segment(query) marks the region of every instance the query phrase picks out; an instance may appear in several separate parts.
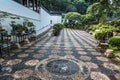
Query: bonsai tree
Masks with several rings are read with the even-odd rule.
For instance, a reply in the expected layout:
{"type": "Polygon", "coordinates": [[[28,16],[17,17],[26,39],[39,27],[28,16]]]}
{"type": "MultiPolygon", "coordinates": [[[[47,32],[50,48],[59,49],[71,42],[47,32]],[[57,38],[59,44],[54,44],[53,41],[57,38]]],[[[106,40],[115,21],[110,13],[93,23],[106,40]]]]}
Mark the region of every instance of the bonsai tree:
{"type": "Polygon", "coordinates": [[[34,32],[34,31],[35,27],[34,29],[35,26],[32,21],[31,23],[28,19],[24,19],[23,26],[26,28],[25,32],[29,33],[27,32],[34,32]]]}
{"type": "Polygon", "coordinates": [[[12,28],[12,32],[11,30],[12,34],[17,34],[21,35],[23,31],[27,30],[27,28],[21,24],[16,24],[15,21],[11,21],[11,24],[10,24],[12,28]]]}

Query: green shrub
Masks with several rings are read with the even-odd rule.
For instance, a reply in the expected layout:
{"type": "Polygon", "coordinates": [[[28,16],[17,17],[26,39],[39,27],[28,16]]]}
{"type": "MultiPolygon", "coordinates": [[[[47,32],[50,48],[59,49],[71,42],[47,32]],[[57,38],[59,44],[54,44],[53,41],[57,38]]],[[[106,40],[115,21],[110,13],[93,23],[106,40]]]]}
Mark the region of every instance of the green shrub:
{"type": "Polygon", "coordinates": [[[89,28],[90,31],[94,31],[100,28],[98,27],[100,26],[95,25],[91,25],[89,28]]]}
{"type": "Polygon", "coordinates": [[[120,18],[119,20],[115,20],[111,22],[107,23],[109,24],[116,27],[120,26],[120,18]]]}
{"type": "Polygon", "coordinates": [[[107,34],[105,31],[100,31],[95,33],[95,38],[101,42],[105,42],[105,41],[107,34]]]}
{"type": "Polygon", "coordinates": [[[91,25],[89,29],[90,31],[94,32],[95,36],[96,39],[101,41],[104,42],[106,41],[104,40],[106,40],[113,36],[113,32],[116,32],[117,30],[118,29],[113,26],[106,24],[101,24],[101,23],[97,25],[91,25]]]}
{"type": "Polygon", "coordinates": [[[120,33],[117,33],[117,36],[120,36],[120,33]]]}
{"type": "Polygon", "coordinates": [[[120,36],[115,36],[109,39],[109,45],[114,47],[118,47],[116,48],[120,49],[120,36]]]}
{"type": "Polygon", "coordinates": [[[69,27],[67,22],[64,22],[64,25],[67,29],[69,27]]]}
{"type": "Polygon", "coordinates": [[[64,26],[63,24],[57,23],[59,24],[55,24],[53,27],[53,34],[54,36],[58,36],[61,30],[64,26]]]}
{"type": "Polygon", "coordinates": [[[95,34],[95,38],[100,41],[102,42],[106,42],[104,41],[107,40],[109,38],[113,36],[113,32],[112,29],[108,29],[102,28],[101,30],[96,32],[95,34]]]}
{"type": "Polygon", "coordinates": [[[76,12],[68,12],[67,14],[66,12],[64,19],[65,19],[64,23],[65,27],[69,28],[78,29],[79,27],[80,25],[81,27],[83,20],[82,22],[83,18],[83,17],[80,13],[76,12]]]}

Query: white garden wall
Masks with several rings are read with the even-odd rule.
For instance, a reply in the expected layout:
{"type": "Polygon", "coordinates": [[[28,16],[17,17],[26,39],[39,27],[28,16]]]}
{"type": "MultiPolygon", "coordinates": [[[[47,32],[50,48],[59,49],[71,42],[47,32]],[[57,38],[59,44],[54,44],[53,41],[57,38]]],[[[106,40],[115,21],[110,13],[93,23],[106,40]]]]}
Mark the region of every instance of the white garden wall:
{"type": "Polygon", "coordinates": [[[17,3],[17,2],[10,0],[0,0],[0,10],[6,12],[10,13],[21,16],[30,18],[38,20],[41,19],[39,17],[41,16],[39,14],[33,11],[32,10],[25,7],[20,4],[17,3]]]}
{"type": "MultiPolygon", "coordinates": [[[[21,18],[19,19],[14,19],[16,22],[17,23],[22,23],[23,21],[23,19],[27,19],[35,24],[37,33],[37,35],[43,32],[49,28],[51,28],[49,27],[57,23],[61,23],[61,18],[63,18],[59,15],[52,15],[47,12],[42,6],[40,9],[40,13],[37,13],[33,11],[32,10],[27,8],[20,4],[15,2],[12,0],[0,0],[0,11],[6,12],[16,16],[18,16],[21,18]],[[52,24],[50,23],[51,21],[52,19],[52,24]]],[[[9,17],[7,18],[5,18],[3,22],[2,20],[2,24],[4,27],[5,28],[10,32],[12,28],[11,28],[10,24],[12,20],[13,21],[14,20],[9,17]]]]}

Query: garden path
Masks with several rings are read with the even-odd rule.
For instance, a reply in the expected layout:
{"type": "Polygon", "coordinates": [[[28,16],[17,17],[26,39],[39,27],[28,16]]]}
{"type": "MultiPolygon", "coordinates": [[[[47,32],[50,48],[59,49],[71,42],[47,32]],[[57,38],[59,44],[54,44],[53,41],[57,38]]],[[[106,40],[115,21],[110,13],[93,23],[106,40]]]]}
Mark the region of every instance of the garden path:
{"type": "Polygon", "coordinates": [[[0,80],[45,80],[120,80],[120,66],[115,64],[103,55],[103,53],[101,53],[97,50],[96,45],[96,41],[93,36],[92,36],[84,31],[68,29],[63,29],[58,37],[47,37],[44,39],[34,44],[30,47],[24,47],[21,49],[14,52],[16,54],[10,56],[9,58],[1,59],[0,60],[4,65],[8,67],[8,70],[0,72],[0,80]],[[12,69],[11,71],[9,70],[12,69]]]}

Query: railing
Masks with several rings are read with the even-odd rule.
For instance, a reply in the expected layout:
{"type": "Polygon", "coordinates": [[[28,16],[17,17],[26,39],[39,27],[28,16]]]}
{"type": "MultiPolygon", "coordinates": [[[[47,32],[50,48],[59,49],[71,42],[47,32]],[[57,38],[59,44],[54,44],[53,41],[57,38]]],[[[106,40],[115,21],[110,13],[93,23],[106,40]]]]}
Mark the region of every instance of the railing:
{"type": "MultiPolygon", "coordinates": [[[[6,44],[3,39],[4,37],[5,39],[5,36],[1,34],[4,32],[0,31],[0,52],[1,54],[8,53],[8,55],[10,51],[9,51],[12,47],[16,46],[16,43],[20,43],[22,45],[23,44],[25,39],[29,39],[27,40],[32,41],[36,36],[37,38],[36,31],[38,35],[39,34],[40,34],[44,33],[45,29],[47,31],[50,27],[49,28],[50,24],[46,26],[42,27],[40,27],[40,28],[36,30],[36,29],[34,31],[22,32],[23,33],[15,32],[14,33],[10,31],[14,30],[13,29],[10,24],[11,24],[12,21],[15,21],[16,24],[22,24],[23,26],[23,22],[25,18],[26,19],[34,23],[35,23],[39,24],[39,25],[36,25],[34,27],[41,25],[40,24],[40,21],[40,20],[30,18],[22,16],[12,14],[0,11],[0,14],[4,14],[2,15],[0,15],[1,19],[0,17],[1,20],[0,21],[2,25],[2,28],[5,29],[6,29],[7,33],[7,34],[11,35],[9,37],[9,41],[7,37],[6,38],[6,44]]],[[[39,38],[39,35],[38,36],[39,38]]]]}

